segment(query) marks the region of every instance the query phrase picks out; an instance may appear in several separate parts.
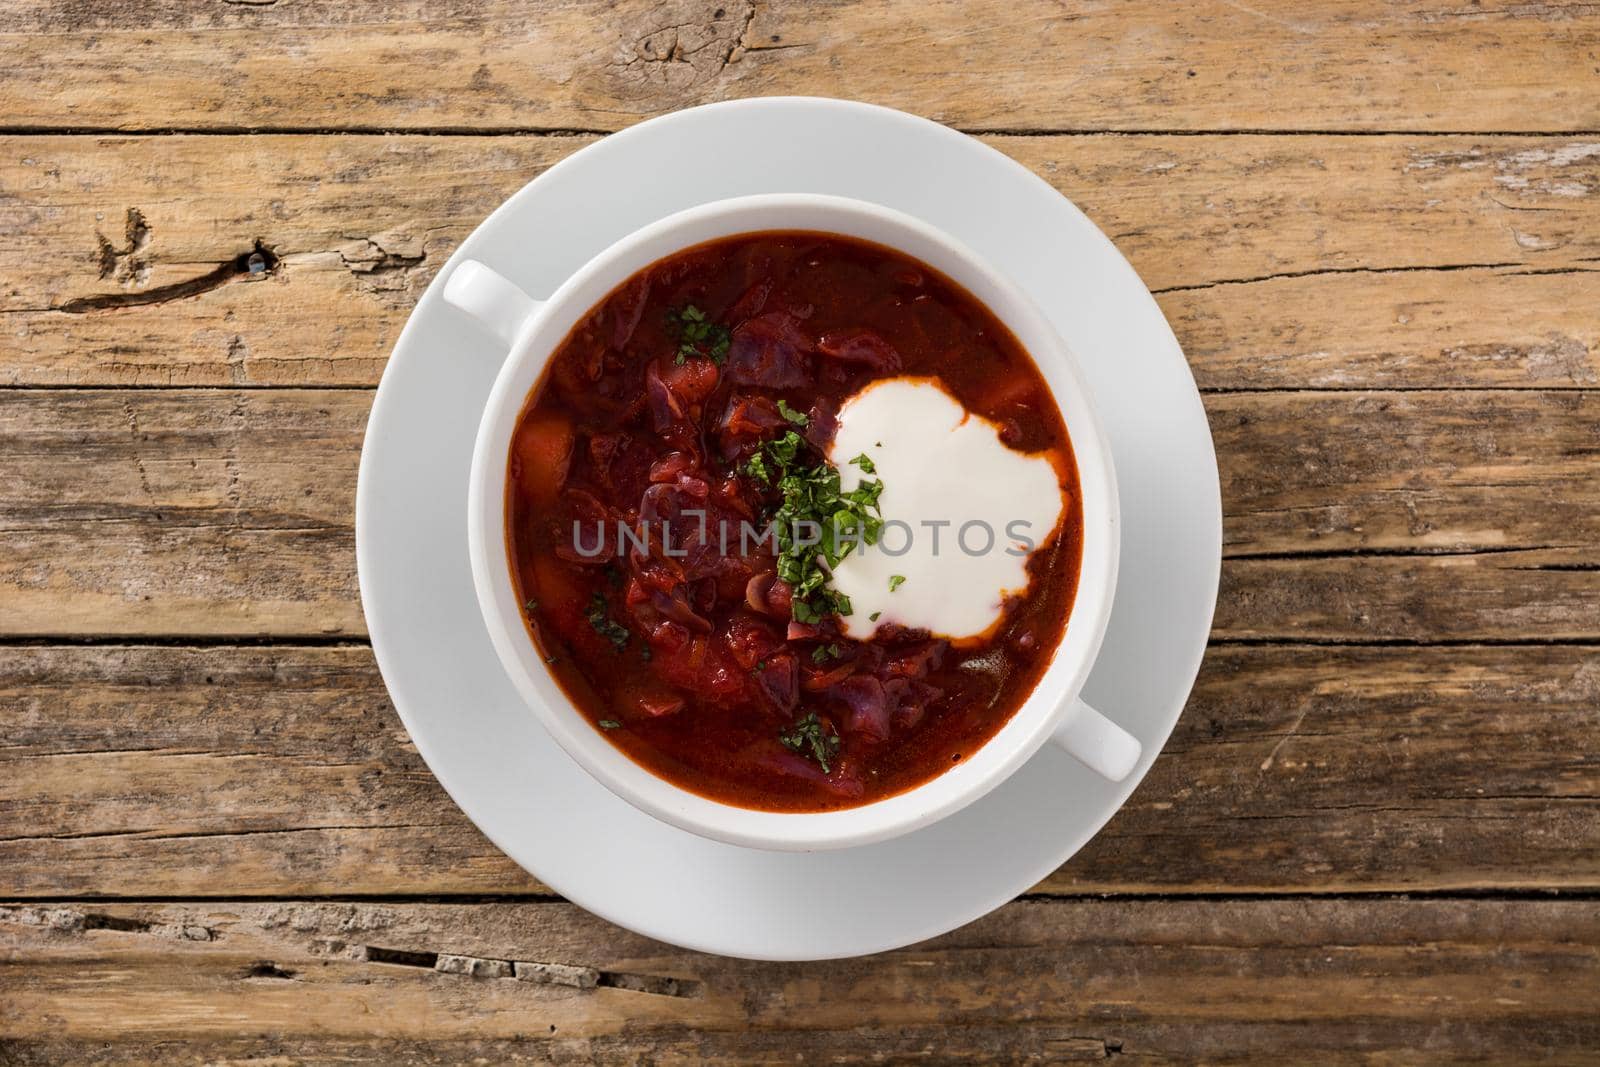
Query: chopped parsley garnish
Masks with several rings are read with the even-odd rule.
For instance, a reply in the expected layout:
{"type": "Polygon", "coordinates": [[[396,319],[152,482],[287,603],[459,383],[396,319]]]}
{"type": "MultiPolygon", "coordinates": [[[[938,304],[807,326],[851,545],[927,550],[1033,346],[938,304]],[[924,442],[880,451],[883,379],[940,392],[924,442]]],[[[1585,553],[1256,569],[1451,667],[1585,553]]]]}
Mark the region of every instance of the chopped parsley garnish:
{"type": "Polygon", "coordinates": [[[620,728],[622,724],[618,720],[603,719],[598,721],[599,726],[606,730],[611,730],[620,728]]]}
{"type": "Polygon", "coordinates": [[[890,592],[894,592],[898,587],[906,581],[905,575],[892,575],[889,580],[889,588],[890,592]]]}
{"type": "Polygon", "coordinates": [[[835,732],[828,732],[814,712],[809,712],[793,724],[790,730],[779,735],[780,743],[801,755],[815,760],[824,774],[830,773],[829,758],[839,750],[840,736],[835,732]]]}
{"type": "Polygon", "coordinates": [[[875,465],[869,456],[863,452],[849,461],[850,463],[859,467],[864,473],[871,474],[876,473],[875,465]]]}
{"type": "Polygon", "coordinates": [[[818,589],[810,600],[795,599],[792,603],[792,616],[796,621],[806,624],[818,624],[832,614],[847,616],[853,613],[853,605],[848,596],[835,590],[823,587],[818,589]]]}
{"type": "Polygon", "coordinates": [[[793,463],[799,450],[804,444],[804,439],[793,431],[786,431],[783,436],[767,443],[764,448],[781,473],[793,463]]]}
{"type": "Polygon", "coordinates": [[[883,525],[878,503],[883,487],[879,479],[864,479],[848,493],[841,488],[839,470],[826,461],[808,465],[799,458],[806,441],[792,430],[765,444],[745,462],[745,473],[767,485],[775,483],[783,498],[773,513],[778,551],[777,574],[792,589],[792,618],[801,623],[818,623],[832,614],[849,615],[854,611],[848,596],[829,586],[833,568],[860,543],[876,544],[883,525]]]}
{"type": "Polygon", "coordinates": [[[837,644],[818,645],[813,651],[811,656],[813,663],[821,665],[831,659],[839,659],[843,653],[837,644]]]}
{"type": "Polygon", "coordinates": [[[527,613],[531,614],[538,610],[538,600],[531,598],[525,602],[524,609],[527,613]]]}
{"type": "Polygon", "coordinates": [[[669,323],[675,325],[680,342],[675,362],[681,365],[690,357],[706,357],[720,365],[726,357],[731,341],[731,336],[728,328],[709,321],[701,310],[691,304],[668,316],[669,323]]]}
{"type": "Polygon", "coordinates": [[[877,612],[873,612],[869,617],[869,621],[875,622],[879,619],[882,613],[881,610],[877,612]]]}
{"type": "Polygon", "coordinates": [[[803,427],[807,425],[809,421],[808,416],[791,408],[781,397],[777,402],[777,408],[781,416],[793,424],[803,427]]]}
{"type": "Polygon", "coordinates": [[[588,622],[597,633],[609,640],[617,651],[623,650],[627,645],[631,635],[628,629],[610,617],[606,600],[603,594],[597,591],[592,598],[587,614],[588,622]]]}

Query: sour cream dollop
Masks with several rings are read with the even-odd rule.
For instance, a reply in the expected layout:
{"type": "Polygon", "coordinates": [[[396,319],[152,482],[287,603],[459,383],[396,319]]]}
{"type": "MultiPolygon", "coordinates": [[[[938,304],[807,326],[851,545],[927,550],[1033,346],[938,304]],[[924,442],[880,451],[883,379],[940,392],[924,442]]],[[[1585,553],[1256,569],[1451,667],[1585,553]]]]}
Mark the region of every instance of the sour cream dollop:
{"type": "Polygon", "coordinates": [[[849,638],[865,640],[889,622],[957,640],[982,636],[1000,620],[1006,596],[1024,594],[1030,582],[1026,567],[1030,554],[1053,539],[1064,508],[1062,481],[1048,455],[1017,452],[1002,442],[995,424],[969,411],[934,378],[897,377],[871,382],[842,405],[828,459],[840,470],[842,489],[854,489],[864,477],[882,479],[879,507],[886,525],[878,544],[856,548],[834,569],[833,586],[850,598],[854,612],[840,619],[849,638]],[[875,473],[868,474],[854,459],[865,454],[875,473]]]}

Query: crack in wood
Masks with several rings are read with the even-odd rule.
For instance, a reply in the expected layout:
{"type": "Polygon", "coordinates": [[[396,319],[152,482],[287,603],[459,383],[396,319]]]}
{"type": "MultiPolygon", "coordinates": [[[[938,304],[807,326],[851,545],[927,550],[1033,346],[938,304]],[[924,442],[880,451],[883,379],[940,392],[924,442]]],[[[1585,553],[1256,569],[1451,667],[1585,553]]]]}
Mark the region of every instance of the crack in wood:
{"type": "MultiPolygon", "coordinates": [[[[149,524],[152,509],[160,508],[156,519],[164,529],[210,530],[215,529],[258,532],[349,535],[351,527],[335,523],[308,521],[306,517],[247,511],[234,515],[226,509],[160,507],[152,497],[150,506],[140,509],[105,509],[65,507],[54,514],[51,508],[19,509],[5,516],[9,520],[0,526],[0,533],[21,533],[34,532],[43,527],[59,530],[72,524],[149,524]]],[[[140,463],[141,480],[145,474],[140,463]]]]}
{"type": "Polygon", "coordinates": [[[699,997],[703,990],[701,982],[664,976],[634,974],[622,972],[599,971],[596,983],[598,987],[611,988],[654,995],[678,998],[699,997]]]}
{"type": "Polygon", "coordinates": [[[154,936],[186,941],[205,942],[220,940],[217,930],[195,923],[159,923],[132,917],[80,910],[76,908],[56,906],[0,906],[0,920],[21,926],[44,927],[59,933],[80,934],[97,931],[154,936]]]}
{"type": "Polygon", "coordinates": [[[1265,646],[1285,648],[1297,647],[1314,648],[1407,648],[1418,649],[1449,648],[1583,648],[1600,647],[1600,637],[1573,636],[1499,638],[1484,636],[1460,638],[1442,637],[1425,639],[1406,637],[1341,637],[1213,635],[1208,638],[1208,647],[1244,647],[1265,646]]]}
{"type": "Polygon", "coordinates": [[[378,946],[361,946],[362,958],[371,963],[379,963],[432,970],[439,960],[439,953],[431,952],[395,949],[378,946]]]}
{"type": "Polygon", "coordinates": [[[222,635],[198,633],[173,633],[145,635],[122,633],[40,633],[28,635],[0,635],[0,647],[22,647],[186,648],[195,649],[247,648],[370,648],[370,640],[362,635],[334,634],[253,634],[222,635]]]}
{"type": "Polygon", "coordinates": [[[509,979],[538,984],[557,985],[583,990],[609,988],[671,998],[690,998],[703,996],[703,982],[670,976],[606,970],[577,965],[476,956],[464,954],[361,945],[348,954],[367,962],[406,967],[477,979],[509,979]]]}
{"type": "Polygon", "coordinates": [[[619,59],[610,64],[613,69],[625,72],[637,72],[648,80],[658,70],[662,81],[681,89],[719,78],[748,51],[754,50],[746,38],[758,11],[752,0],[745,0],[729,33],[726,7],[718,7],[709,19],[689,19],[655,26],[633,40],[619,59]]]}
{"type": "MultiPolygon", "coordinates": [[[[1483,557],[1550,551],[1580,551],[1588,547],[1579,545],[1534,545],[1498,546],[1459,547],[1401,546],[1393,547],[1381,546],[1320,550],[1316,549],[1256,552],[1240,551],[1225,545],[1224,558],[1244,562],[1316,562],[1368,558],[1425,559],[1483,557]]],[[[1565,566],[1591,570],[1596,565],[1586,564],[1517,565],[1509,569],[1547,569],[1565,566]]],[[[1264,509],[1265,513],[1286,509],[1264,509]]],[[[1317,505],[1316,509],[1335,505],[1317,505]]]]}
{"type": "Polygon", "coordinates": [[[203,757],[223,759],[246,758],[259,758],[270,759],[285,758],[281,753],[232,751],[227,752],[193,749],[176,749],[158,746],[144,747],[123,747],[96,749],[65,749],[40,752],[20,752],[15,750],[23,746],[5,745],[0,747],[6,761],[41,760],[60,758],[71,759],[90,757],[122,757],[132,755],[142,755],[154,758],[189,757],[203,757]]]}
{"type": "Polygon", "coordinates": [[[1516,276],[1549,276],[1600,273],[1600,268],[1569,267],[1532,268],[1510,271],[1509,274],[1516,276]]]}
{"type": "Polygon", "coordinates": [[[71,299],[50,310],[71,314],[82,314],[98,310],[110,310],[164,303],[191,298],[238,280],[253,279],[269,276],[275,272],[279,261],[277,255],[258,238],[250,251],[241,254],[200,276],[182,281],[135,292],[90,295],[71,299]]]}
{"type": "Polygon", "coordinates": [[[1563,572],[1583,573],[1588,572],[1600,572],[1600,563],[1594,562],[1573,562],[1571,563],[1544,563],[1514,564],[1508,569],[1526,571],[1563,572]]]}
{"type": "MultiPolygon", "coordinates": [[[[1334,395],[1379,392],[1405,394],[1558,393],[1579,398],[1600,391],[1600,387],[1589,384],[1570,384],[1547,382],[1525,385],[1515,384],[1497,384],[1437,386],[1386,385],[1378,389],[1368,385],[1319,385],[1311,387],[1297,385],[1232,387],[1222,386],[1199,386],[1198,390],[1203,397],[1251,396],[1334,395]]],[[[168,388],[164,386],[150,387],[131,385],[99,388],[168,388]]]]}
{"type": "Polygon", "coordinates": [[[1521,262],[1502,261],[1463,264],[1429,265],[1409,265],[1377,267],[1318,268],[1238,278],[1227,278],[1197,283],[1170,286],[1149,290],[1155,296],[1173,293],[1201,291],[1226,286],[1248,285],[1274,281],[1336,275],[1353,275],[1360,274],[1383,275],[1406,273],[1444,273],[1475,270],[1488,270],[1514,268],[1526,266],[1521,262]]]}
{"type": "Polygon", "coordinates": [[[417,239],[395,240],[391,234],[388,241],[379,239],[384,235],[357,238],[336,251],[341,261],[354,274],[371,275],[410,270],[424,264],[427,253],[423,242],[417,239]]]}
{"type": "Polygon", "coordinates": [[[129,838],[144,841],[170,841],[251,836],[351,831],[437,829],[448,828],[446,824],[401,823],[397,824],[372,823],[358,824],[248,828],[208,831],[204,830],[167,832],[145,829],[77,832],[0,837],[0,844],[30,841],[68,841],[119,838],[129,838]]]}
{"type": "Polygon", "coordinates": [[[722,55],[718,70],[719,74],[749,50],[747,39],[751,26],[757,14],[757,9],[753,0],[748,0],[742,19],[741,25],[732,42],[722,55]]]}
{"type": "Polygon", "coordinates": [[[83,930],[108,930],[117,932],[138,933],[148,933],[153,924],[145,921],[115,916],[99,914],[83,914],[76,928],[83,930]]]}
{"type": "MultiPolygon", "coordinates": [[[[291,980],[295,979],[298,972],[280,967],[270,960],[260,960],[251,963],[240,976],[245,979],[258,979],[291,980]]],[[[240,2],[240,0],[228,0],[228,2],[240,2]]]]}

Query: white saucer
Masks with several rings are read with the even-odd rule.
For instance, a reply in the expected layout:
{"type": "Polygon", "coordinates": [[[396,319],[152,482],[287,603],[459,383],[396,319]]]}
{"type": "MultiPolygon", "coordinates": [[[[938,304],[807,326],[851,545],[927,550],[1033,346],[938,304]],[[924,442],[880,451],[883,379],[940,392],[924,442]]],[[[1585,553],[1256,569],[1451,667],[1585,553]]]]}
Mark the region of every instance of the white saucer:
{"type": "Polygon", "coordinates": [[[884,844],[820,854],[778,854],[713,843],[659,823],[616,798],[587,776],[542,730],[501,671],[474,601],[465,534],[466,483],[475,430],[502,353],[495,341],[440,301],[438,280],[425,292],[396,346],[376,396],[361,462],[356,523],[359,581],[375,654],[397,710],[426,762],[458,805],[509,856],[562,895],[612,922],[687,948],[751,958],[793,960],[859,955],[920,941],[969,922],[1025,891],[1073,855],[1108,820],[1141,780],[1180,715],[1205,649],[1220,572],[1221,524],[1219,481],[1208,425],[1184,356],[1152,297],[1116,248],[1070,203],[1019,164],[974,140],[922,119],[874,106],[808,98],[772,98],[711,105],[644,122],[576,153],[519,191],[476,230],[455,254],[484,261],[534,295],[544,295],[596,252],[645,223],[700,202],[759,192],[820,191],[880,202],[923,218],[973,246],[1031,293],[1082,359],[1113,446],[1122,496],[1124,537],[1120,583],[1108,635],[1084,695],[1143,741],[1146,755],[1129,779],[1113,786],[1050,745],[997,790],[948,820],[884,844]]]}

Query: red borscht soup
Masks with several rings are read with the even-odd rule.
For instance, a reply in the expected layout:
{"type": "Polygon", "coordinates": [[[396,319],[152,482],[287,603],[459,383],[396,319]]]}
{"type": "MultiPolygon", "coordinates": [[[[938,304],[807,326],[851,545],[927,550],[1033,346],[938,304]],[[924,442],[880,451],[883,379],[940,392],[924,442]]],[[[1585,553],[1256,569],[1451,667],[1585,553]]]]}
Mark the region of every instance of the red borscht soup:
{"type": "Polygon", "coordinates": [[[564,692],[595,729],[653,775],[738,807],[802,813],[854,807],[906,791],[962,762],[1001,729],[1037,685],[1065,629],[1074,598],[1082,546],[1081,495],[1066,426],[1037,367],[1008,329],[976,297],[920,261],[862,240],[812,232],[758,232],[699,244],[630,276],[575,324],[529,396],[511,443],[507,486],[509,553],[529,630],[564,692]],[[1000,535],[1012,547],[1018,581],[973,594],[897,574],[845,591],[847,573],[892,548],[896,493],[908,508],[927,479],[917,470],[928,435],[946,432],[924,418],[878,403],[848,427],[861,454],[837,453],[859,400],[890,384],[950,411],[949,431],[997,461],[1035,464],[1056,519],[1024,538],[1000,535]],[[941,604],[974,594],[992,603],[993,621],[940,632],[941,604]]]}

